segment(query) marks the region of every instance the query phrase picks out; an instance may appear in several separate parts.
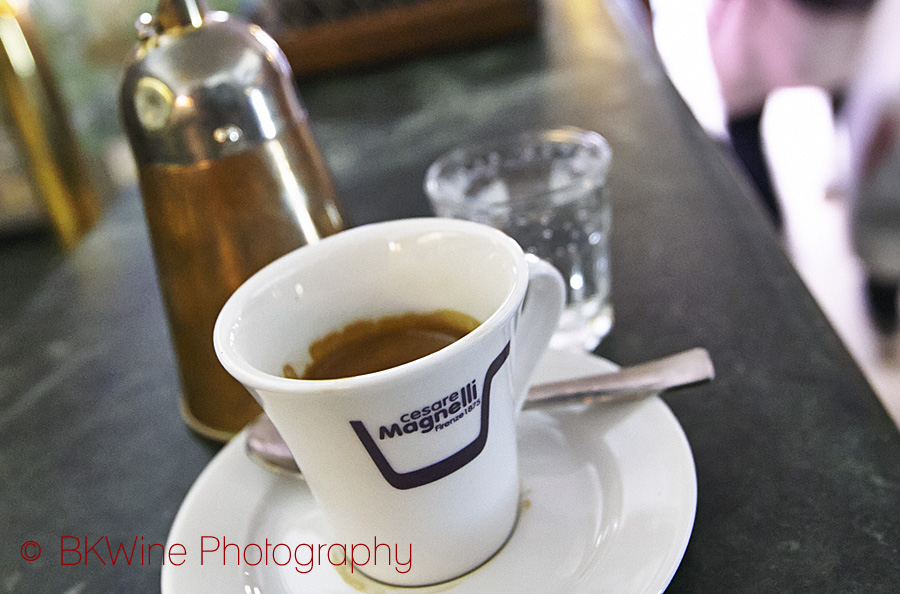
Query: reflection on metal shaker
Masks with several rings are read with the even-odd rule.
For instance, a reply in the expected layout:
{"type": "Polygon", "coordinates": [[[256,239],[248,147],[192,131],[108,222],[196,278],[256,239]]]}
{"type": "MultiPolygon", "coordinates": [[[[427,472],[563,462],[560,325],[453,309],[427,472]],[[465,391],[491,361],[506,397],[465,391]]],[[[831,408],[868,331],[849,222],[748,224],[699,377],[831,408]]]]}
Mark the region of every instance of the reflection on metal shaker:
{"type": "Polygon", "coordinates": [[[182,377],[182,414],[190,428],[213,440],[227,440],[261,411],[248,392],[221,368],[212,347],[213,325],[223,303],[240,284],[267,263],[296,248],[342,230],[344,220],[328,170],[312,138],[285,57],[272,39],[260,29],[220,12],[208,11],[203,0],[160,0],[156,16],[142,15],[137,24],[140,37],[125,71],[120,94],[121,113],[139,169],[140,184],[162,292],[182,377]]]}

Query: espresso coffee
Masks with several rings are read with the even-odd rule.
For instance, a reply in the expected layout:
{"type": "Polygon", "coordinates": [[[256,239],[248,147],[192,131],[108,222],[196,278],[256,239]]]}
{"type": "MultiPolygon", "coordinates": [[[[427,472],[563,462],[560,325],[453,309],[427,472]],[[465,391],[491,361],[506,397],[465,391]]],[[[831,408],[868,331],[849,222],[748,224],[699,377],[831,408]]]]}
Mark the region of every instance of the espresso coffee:
{"type": "Polygon", "coordinates": [[[344,378],[372,373],[405,364],[438,351],[466,335],[478,326],[479,322],[471,316],[457,311],[444,309],[425,313],[409,313],[372,320],[359,320],[314,342],[309,349],[312,361],[299,376],[290,364],[283,367],[284,376],[289,378],[319,380],[344,378]]]}

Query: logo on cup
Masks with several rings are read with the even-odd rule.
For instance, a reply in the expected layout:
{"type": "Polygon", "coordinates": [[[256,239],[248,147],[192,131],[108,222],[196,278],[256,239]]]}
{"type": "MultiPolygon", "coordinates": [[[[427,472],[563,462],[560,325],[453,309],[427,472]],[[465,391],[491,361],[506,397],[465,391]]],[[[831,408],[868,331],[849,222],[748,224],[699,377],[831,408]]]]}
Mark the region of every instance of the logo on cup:
{"type": "MultiPolygon", "coordinates": [[[[509,356],[510,344],[509,342],[489,366],[485,374],[480,402],[477,401],[477,392],[473,382],[461,390],[460,410],[466,410],[463,406],[474,406],[480,404],[481,412],[479,433],[469,444],[453,454],[439,461],[419,469],[402,473],[396,471],[387,460],[376,442],[361,420],[349,421],[362,444],[386,481],[396,489],[403,490],[419,487],[441,479],[457,471],[476,458],[484,448],[488,436],[491,384],[495,376],[509,356]]],[[[403,435],[403,428],[396,423],[388,427],[380,427],[379,435],[383,439],[403,435]]],[[[429,432],[434,428],[432,419],[427,430],[421,427],[421,422],[416,422],[413,431],[429,432]]],[[[445,409],[438,405],[438,409],[449,411],[449,407],[445,409]]]]}

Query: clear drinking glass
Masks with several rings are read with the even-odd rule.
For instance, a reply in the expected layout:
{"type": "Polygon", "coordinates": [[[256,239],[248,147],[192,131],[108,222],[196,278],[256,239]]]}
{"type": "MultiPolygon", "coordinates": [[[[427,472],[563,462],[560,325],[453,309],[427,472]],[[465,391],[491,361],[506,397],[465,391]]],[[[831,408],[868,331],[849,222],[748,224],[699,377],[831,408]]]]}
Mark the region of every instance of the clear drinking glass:
{"type": "Polygon", "coordinates": [[[555,348],[577,348],[593,350],[610,330],[613,318],[610,290],[609,236],[611,215],[605,184],[611,160],[611,148],[599,133],[570,128],[525,133],[515,137],[455,149],[439,158],[428,170],[424,188],[437,216],[466,219],[486,224],[502,230],[516,240],[524,250],[550,262],[563,274],[567,284],[567,307],[551,345],[555,348]]]}

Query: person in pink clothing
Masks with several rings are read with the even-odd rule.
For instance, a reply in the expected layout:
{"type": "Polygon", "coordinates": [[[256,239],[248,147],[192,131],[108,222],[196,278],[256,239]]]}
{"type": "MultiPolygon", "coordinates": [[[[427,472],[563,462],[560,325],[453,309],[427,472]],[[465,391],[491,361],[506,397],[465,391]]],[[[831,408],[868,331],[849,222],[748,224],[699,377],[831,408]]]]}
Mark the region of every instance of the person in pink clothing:
{"type": "Polygon", "coordinates": [[[735,154],[752,179],[774,224],[781,229],[782,216],[763,150],[760,127],[765,100],[772,91],[783,87],[816,86],[829,91],[836,112],[840,107],[845,88],[852,75],[868,12],[875,0],[712,0],[708,18],[710,49],[726,111],[727,127],[735,154]]]}
{"type": "Polygon", "coordinates": [[[900,291],[900,50],[900,0],[880,0],[871,13],[861,49],[858,68],[849,84],[843,117],[848,134],[850,161],[850,219],[853,245],[866,275],[866,292],[871,317],[877,328],[885,334],[895,333],[900,325],[898,298],[900,291]]]}

